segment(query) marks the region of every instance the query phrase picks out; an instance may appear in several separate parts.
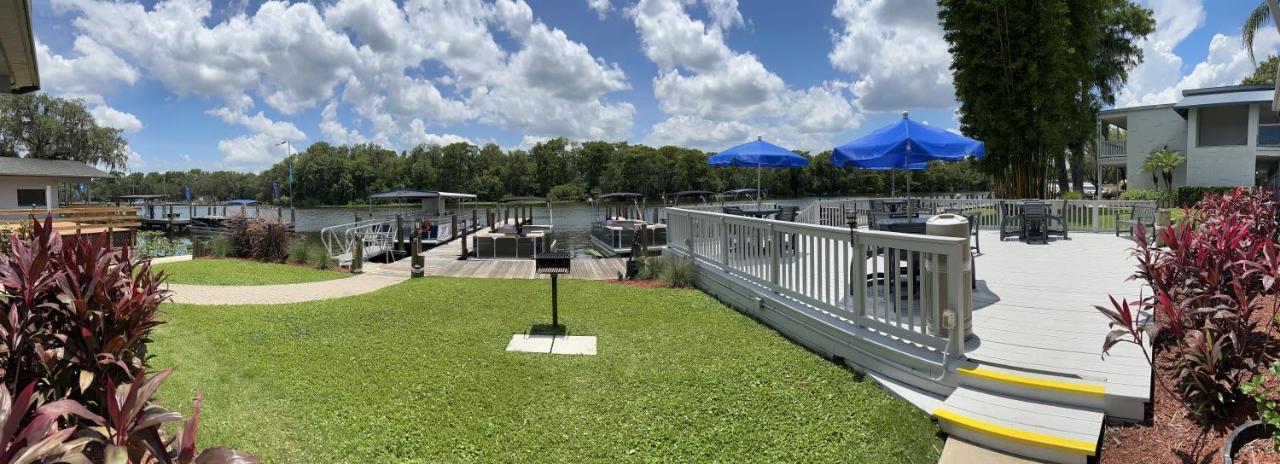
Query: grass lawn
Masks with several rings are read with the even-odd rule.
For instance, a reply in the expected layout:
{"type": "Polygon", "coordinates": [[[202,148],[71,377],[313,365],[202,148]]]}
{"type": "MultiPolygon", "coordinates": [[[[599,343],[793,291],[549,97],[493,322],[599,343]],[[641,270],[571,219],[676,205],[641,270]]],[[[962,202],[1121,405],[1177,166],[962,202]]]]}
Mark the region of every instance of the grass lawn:
{"type": "Polygon", "coordinates": [[[300,266],[284,264],[272,264],[236,259],[196,259],[155,265],[153,269],[165,271],[169,276],[167,282],[175,284],[218,285],[260,285],[283,284],[323,281],[348,277],[349,274],[328,270],[321,270],[300,266]]]}
{"type": "Polygon", "coordinates": [[[261,455],[275,463],[528,462],[937,462],[940,443],[928,415],[881,390],[874,382],[819,357],[696,290],[648,289],[574,280],[561,282],[560,316],[572,333],[599,335],[598,357],[504,352],[510,335],[549,320],[548,283],[543,280],[417,279],[357,297],[289,305],[210,307],[165,305],[168,323],[159,327],[150,350],[154,367],[179,366],[161,392],[161,402],[188,412],[193,394],[202,389],[206,396],[199,439],[202,447],[222,444],[261,455]]]}

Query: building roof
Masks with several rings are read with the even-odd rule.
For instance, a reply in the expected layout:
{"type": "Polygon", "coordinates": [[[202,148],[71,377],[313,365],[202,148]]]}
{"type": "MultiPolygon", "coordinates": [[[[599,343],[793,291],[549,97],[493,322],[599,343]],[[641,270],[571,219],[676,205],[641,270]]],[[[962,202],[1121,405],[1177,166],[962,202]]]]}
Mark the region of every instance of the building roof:
{"type": "Polygon", "coordinates": [[[1183,99],[1174,105],[1174,109],[1185,118],[1190,108],[1203,107],[1224,106],[1255,103],[1270,103],[1274,97],[1275,85],[1243,85],[1197,89],[1183,90],[1183,99]]]}
{"type": "Polygon", "coordinates": [[[35,53],[35,44],[31,18],[30,0],[0,0],[0,85],[4,85],[0,92],[15,93],[25,93],[38,90],[40,86],[38,69],[35,53]]]}
{"type": "Polygon", "coordinates": [[[103,178],[110,177],[110,174],[81,162],[69,160],[54,160],[8,157],[0,157],[0,176],[25,176],[71,178],[103,178]]]}

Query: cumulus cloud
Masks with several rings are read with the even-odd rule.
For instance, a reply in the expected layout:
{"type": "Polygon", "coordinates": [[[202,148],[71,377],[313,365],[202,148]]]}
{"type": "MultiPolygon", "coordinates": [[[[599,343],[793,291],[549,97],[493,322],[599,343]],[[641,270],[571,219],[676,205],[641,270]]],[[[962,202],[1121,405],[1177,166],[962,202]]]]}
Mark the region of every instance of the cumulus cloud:
{"type": "Polygon", "coordinates": [[[276,121],[269,118],[261,111],[254,114],[247,113],[253,105],[252,100],[238,100],[235,105],[227,107],[219,107],[208,111],[208,114],[219,118],[228,124],[239,125],[249,130],[250,134],[219,141],[217,145],[223,156],[223,166],[230,169],[260,170],[283,159],[285,150],[277,145],[285,141],[295,143],[306,139],[306,134],[288,121],[276,121]]]}
{"type": "Polygon", "coordinates": [[[612,6],[609,0],[586,0],[589,7],[596,12],[600,19],[604,19],[612,8],[612,6]]]}
{"type": "MultiPolygon", "coordinates": [[[[318,4],[277,0],[264,1],[256,8],[220,8],[216,14],[210,0],[166,0],[153,5],[97,0],[53,0],[55,8],[72,13],[78,34],[76,50],[90,50],[97,59],[119,61],[120,80],[131,83],[141,76],[157,81],[174,94],[208,97],[224,102],[207,113],[248,130],[248,134],[223,141],[219,147],[229,165],[253,165],[266,138],[278,138],[281,122],[269,120],[264,112],[248,113],[245,100],[261,102],[267,108],[286,117],[320,110],[319,133],[338,142],[368,141],[401,148],[418,143],[446,143],[462,139],[446,132],[451,124],[482,123],[536,136],[620,139],[630,133],[635,110],[631,103],[608,101],[607,94],[630,88],[620,66],[595,57],[586,46],[538,20],[524,0],[407,1],[402,5],[393,0],[339,0],[318,4]]],[[[100,86],[91,79],[67,79],[88,86],[100,86]]],[[[609,2],[597,2],[593,6],[608,11],[609,2]]],[[[119,116],[103,109],[104,117],[119,116]]],[[[77,90],[108,91],[98,87],[77,90]]]]}
{"type": "Polygon", "coordinates": [[[847,96],[848,84],[832,81],[804,90],[789,89],[781,77],[766,68],[754,54],[732,51],[725,42],[725,31],[744,23],[735,0],[702,0],[708,16],[706,21],[697,18],[686,8],[690,3],[679,0],[642,0],[628,11],[642,40],[645,54],[660,69],[653,81],[654,93],[660,110],[669,115],[668,119],[653,126],[645,140],[658,145],[672,144],[715,150],[762,135],[794,148],[818,150],[829,145],[832,134],[857,126],[860,120],[847,96]]]}
{"type": "MultiPolygon", "coordinates": [[[[1192,66],[1190,72],[1184,74],[1184,59],[1172,51],[1195,30],[1204,25],[1205,13],[1199,0],[1152,0],[1149,5],[1153,10],[1157,26],[1155,32],[1142,43],[1144,62],[1131,71],[1126,87],[1116,96],[1118,107],[1171,103],[1178,101],[1183,90],[1237,84],[1245,77],[1254,72],[1254,66],[1238,35],[1215,34],[1209,42],[1207,52],[1203,59],[1192,66]]],[[[1255,48],[1260,51],[1274,51],[1280,48],[1280,36],[1274,28],[1263,28],[1255,40],[1255,48]]]]}
{"type": "Polygon", "coordinates": [[[853,91],[860,107],[868,111],[895,111],[913,108],[948,108],[956,105],[950,69],[951,59],[937,16],[938,8],[934,0],[838,0],[832,14],[842,22],[842,29],[834,34],[834,46],[827,58],[835,68],[856,75],[853,91]]]}
{"type": "Polygon", "coordinates": [[[135,133],[143,128],[142,122],[134,115],[109,106],[104,95],[115,90],[119,84],[132,85],[140,78],[138,71],[109,48],[88,37],[80,36],[75,39],[72,50],[75,54],[58,54],[51,51],[45,43],[37,42],[36,47],[37,59],[41,67],[42,84],[46,92],[60,97],[82,99],[99,125],[117,128],[127,133],[135,133]]]}

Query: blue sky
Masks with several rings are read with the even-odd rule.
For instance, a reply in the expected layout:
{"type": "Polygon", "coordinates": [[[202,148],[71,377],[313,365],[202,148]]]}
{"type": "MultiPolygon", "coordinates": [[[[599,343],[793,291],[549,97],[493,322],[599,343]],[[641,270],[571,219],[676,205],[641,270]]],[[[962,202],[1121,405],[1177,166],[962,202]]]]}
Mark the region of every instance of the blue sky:
{"type": "MultiPolygon", "coordinates": [[[[915,119],[950,128],[956,126],[948,57],[932,0],[849,0],[788,2],[744,0],[418,0],[230,1],[188,0],[141,1],[52,0],[33,3],[43,87],[50,94],[84,99],[100,123],[124,129],[133,154],[130,171],[209,169],[260,170],[284,156],[283,140],[300,150],[317,141],[337,143],[373,142],[404,150],[419,143],[493,142],[508,148],[525,147],[550,137],[682,145],[714,151],[760,136],[797,149],[822,150],[889,123],[907,109],[915,119]]],[[[1255,1],[1145,0],[1157,15],[1157,31],[1143,43],[1147,60],[1136,70],[1117,104],[1124,106],[1176,101],[1181,89],[1234,84],[1253,69],[1239,41],[1239,25],[1255,1]]],[[[1268,28],[1257,41],[1259,57],[1280,49],[1280,35],[1268,28]]]]}

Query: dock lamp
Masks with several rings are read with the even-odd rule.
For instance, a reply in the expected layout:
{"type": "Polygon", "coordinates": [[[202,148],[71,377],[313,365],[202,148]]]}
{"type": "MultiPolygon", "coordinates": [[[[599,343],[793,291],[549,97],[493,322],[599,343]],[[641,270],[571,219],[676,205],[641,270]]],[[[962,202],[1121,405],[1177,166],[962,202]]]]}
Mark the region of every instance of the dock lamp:
{"type": "Polygon", "coordinates": [[[571,259],[571,254],[568,252],[544,252],[536,255],[535,260],[535,270],[537,274],[550,275],[551,283],[551,303],[552,315],[551,331],[556,332],[561,330],[558,320],[558,302],[557,279],[558,275],[570,273],[571,259]]]}

